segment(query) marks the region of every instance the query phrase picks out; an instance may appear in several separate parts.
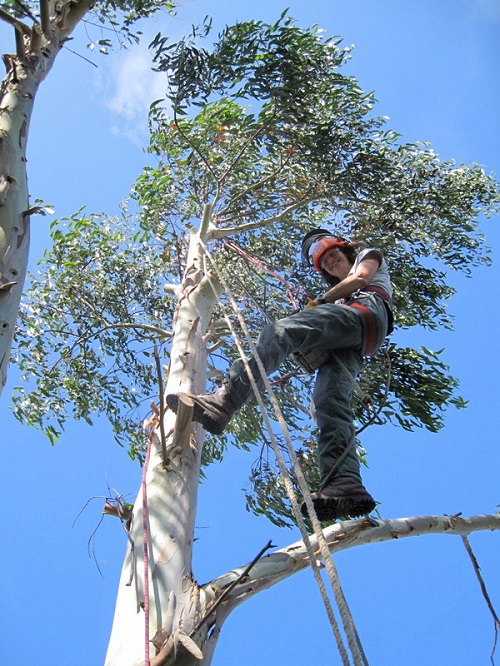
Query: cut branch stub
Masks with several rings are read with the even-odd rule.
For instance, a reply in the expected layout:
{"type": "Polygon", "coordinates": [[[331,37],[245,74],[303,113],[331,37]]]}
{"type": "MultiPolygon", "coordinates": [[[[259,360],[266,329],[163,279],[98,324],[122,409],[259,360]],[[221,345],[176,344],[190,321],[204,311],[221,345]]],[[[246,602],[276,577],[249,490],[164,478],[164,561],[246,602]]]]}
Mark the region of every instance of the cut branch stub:
{"type": "Polygon", "coordinates": [[[172,449],[186,449],[189,445],[190,439],[192,418],[194,409],[194,402],[189,396],[184,395],[179,396],[177,413],[172,442],[172,449]]]}

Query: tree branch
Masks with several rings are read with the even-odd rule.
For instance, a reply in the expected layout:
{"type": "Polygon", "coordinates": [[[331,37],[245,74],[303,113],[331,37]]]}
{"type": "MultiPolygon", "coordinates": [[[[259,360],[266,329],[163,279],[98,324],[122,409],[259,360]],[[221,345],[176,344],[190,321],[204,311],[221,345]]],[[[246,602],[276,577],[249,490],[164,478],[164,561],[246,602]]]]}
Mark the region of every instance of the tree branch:
{"type": "MultiPolygon", "coordinates": [[[[247,148],[253,141],[264,129],[264,125],[263,125],[257,129],[252,136],[250,136],[234,159],[224,172],[217,182],[217,190],[216,194],[214,198],[214,206],[217,201],[220,195],[221,188],[224,181],[232,170],[234,168],[245,152],[247,148]]],[[[228,203],[228,207],[230,206],[232,202],[228,203]]]]}
{"type": "Polygon", "coordinates": [[[24,34],[28,35],[32,33],[30,27],[25,24],[21,21],[4,10],[0,6],[0,20],[13,26],[17,30],[24,34]]]}
{"type": "Polygon", "coordinates": [[[49,4],[48,0],[40,0],[40,20],[42,33],[47,36],[51,35],[50,34],[50,19],[49,4]]]}
{"type": "Polygon", "coordinates": [[[289,156],[288,158],[284,160],[277,170],[246,188],[231,199],[223,209],[219,211],[218,216],[221,216],[225,214],[230,210],[232,205],[237,201],[251,192],[261,187],[271,180],[272,180],[283,170],[290,158],[289,156]]]}
{"type": "Polygon", "coordinates": [[[156,343],[154,346],[154,355],[157,373],[159,397],[159,423],[162,455],[162,457],[164,467],[165,469],[167,464],[166,441],[166,437],[164,423],[165,401],[162,372],[160,359],[156,343]]]}
{"type": "MultiPolygon", "coordinates": [[[[336,523],[326,528],[323,532],[327,545],[332,553],[368,543],[390,541],[407,537],[435,534],[467,535],[474,531],[493,530],[500,530],[500,514],[464,518],[445,516],[425,516],[383,520],[363,519],[336,523]]],[[[263,558],[255,565],[245,581],[244,585],[236,585],[226,599],[226,603],[231,602],[232,609],[257,593],[269,588],[310,565],[303,541],[298,541],[263,558]]],[[[232,581],[238,578],[244,567],[240,567],[206,584],[203,588],[209,588],[213,591],[225,587],[232,581]]],[[[311,535],[310,542],[315,552],[319,552],[316,535],[311,535]]]]}
{"type": "Polygon", "coordinates": [[[494,608],[487,590],[486,585],[480,571],[480,567],[466,535],[462,535],[462,540],[473,566],[477,578],[479,582],[482,594],[494,621],[494,643],[490,658],[490,659],[493,664],[493,657],[496,649],[498,634],[500,627],[500,620],[494,608]]]}
{"type": "Polygon", "coordinates": [[[213,228],[211,234],[212,238],[217,239],[226,237],[232,235],[250,231],[270,225],[272,223],[281,221],[294,210],[300,207],[300,206],[311,202],[318,198],[317,194],[313,196],[306,197],[295,203],[290,205],[277,215],[253,222],[234,227],[226,228],[213,228]]]}
{"type": "Polygon", "coordinates": [[[14,4],[17,5],[24,14],[24,15],[28,17],[36,24],[38,23],[38,20],[36,16],[34,16],[30,9],[24,3],[19,0],[14,0],[14,4]]]}
{"type": "MultiPolygon", "coordinates": [[[[251,570],[269,548],[273,547],[270,540],[261,550],[257,555],[244,569],[235,580],[231,582],[218,598],[210,605],[202,617],[188,635],[191,640],[200,630],[205,623],[221,604],[230,593],[235,586],[244,581],[251,570]]],[[[150,666],[162,666],[170,655],[174,647],[175,642],[172,635],[156,656],[151,661],[150,666]]]]}

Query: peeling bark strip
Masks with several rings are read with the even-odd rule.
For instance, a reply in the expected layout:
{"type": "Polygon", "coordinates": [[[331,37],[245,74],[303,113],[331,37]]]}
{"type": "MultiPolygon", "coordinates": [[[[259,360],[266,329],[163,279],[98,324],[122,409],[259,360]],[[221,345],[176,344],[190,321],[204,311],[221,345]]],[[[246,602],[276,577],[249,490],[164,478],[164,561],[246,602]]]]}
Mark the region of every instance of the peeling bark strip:
{"type": "Polygon", "coordinates": [[[38,87],[48,74],[62,45],[93,4],[92,0],[73,0],[65,2],[41,0],[40,5],[41,23],[37,22],[34,14],[29,16],[35,25],[31,27],[0,9],[0,20],[12,25],[16,38],[16,54],[3,54],[6,75],[0,86],[0,394],[5,383],[11,345],[27,268],[29,249],[29,217],[30,211],[26,169],[26,149],[30,122],[35,98],[38,87]]]}

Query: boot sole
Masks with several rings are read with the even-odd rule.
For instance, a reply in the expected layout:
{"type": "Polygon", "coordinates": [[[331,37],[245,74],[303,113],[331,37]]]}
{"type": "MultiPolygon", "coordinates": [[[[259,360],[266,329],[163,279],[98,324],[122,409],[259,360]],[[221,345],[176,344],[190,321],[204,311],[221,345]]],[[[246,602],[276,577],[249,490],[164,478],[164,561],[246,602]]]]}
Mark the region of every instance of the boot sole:
{"type": "MultiPolygon", "coordinates": [[[[192,420],[202,425],[205,430],[215,435],[221,435],[224,431],[224,427],[222,427],[216,416],[212,418],[206,406],[199,403],[196,396],[189,395],[189,398],[193,401],[194,405],[192,420]]],[[[169,394],[166,398],[166,402],[169,408],[175,413],[177,413],[179,401],[180,394],[169,394]]]]}
{"type": "MultiPolygon", "coordinates": [[[[313,503],[317,517],[320,522],[327,521],[332,521],[341,518],[349,517],[354,518],[368,514],[376,508],[376,503],[371,496],[361,495],[354,495],[352,496],[325,498],[319,497],[313,498],[313,503]]],[[[307,516],[307,508],[304,502],[301,508],[303,515],[307,516]]]]}

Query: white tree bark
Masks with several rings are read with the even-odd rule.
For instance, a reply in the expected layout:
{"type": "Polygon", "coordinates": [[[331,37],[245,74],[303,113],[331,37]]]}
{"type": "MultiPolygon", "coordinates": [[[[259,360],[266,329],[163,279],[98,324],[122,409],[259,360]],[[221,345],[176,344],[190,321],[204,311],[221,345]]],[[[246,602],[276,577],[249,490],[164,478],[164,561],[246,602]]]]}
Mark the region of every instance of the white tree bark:
{"type": "MultiPolygon", "coordinates": [[[[174,430],[176,417],[168,411],[163,422],[166,439],[167,466],[163,465],[160,427],[157,423],[152,440],[151,455],[146,477],[148,517],[149,593],[149,638],[160,645],[167,643],[177,656],[176,664],[191,657],[186,645],[194,649],[188,638],[212,597],[210,590],[202,590],[194,581],[191,570],[193,539],[201,456],[204,434],[201,426],[192,423],[185,434],[178,436],[174,430]]],[[[213,309],[221,293],[202,271],[202,243],[206,243],[211,207],[207,205],[199,232],[192,235],[185,276],[179,292],[179,303],[174,325],[171,359],[166,388],[167,393],[183,391],[200,394],[206,389],[206,335],[213,309]]],[[[107,666],[137,666],[144,664],[146,647],[145,642],[143,516],[142,492],[140,490],[134,507],[130,538],[135,548],[128,547],[120,581],[114,620],[106,661],[107,666]],[[132,568],[134,573],[132,585],[128,585],[132,568]]],[[[203,644],[206,634],[205,627],[197,640],[203,644]]]]}
{"type": "Polygon", "coordinates": [[[92,4],[91,0],[59,2],[42,0],[40,4],[41,22],[31,28],[1,10],[0,19],[12,25],[16,35],[16,54],[3,55],[3,60],[7,71],[0,87],[0,394],[5,384],[10,351],[20,301],[27,270],[29,247],[29,232],[30,214],[37,212],[36,208],[30,209],[26,169],[26,149],[29,129],[36,93],[40,84],[48,74],[62,45],[92,4]]]}
{"type": "MultiPolygon", "coordinates": [[[[465,536],[475,531],[500,530],[500,513],[490,515],[483,515],[466,518],[451,516],[421,516],[383,520],[363,519],[336,523],[322,530],[331,554],[357,546],[399,540],[403,538],[435,534],[443,534],[465,536]]],[[[310,565],[303,541],[298,541],[268,555],[258,561],[242,583],[234,587],[228,595],[224,605],[226,614],[255,594],[269,588],[310,565]]],[[[241,566],[203,586],[216,596],[239,577],[245,566],[241,566]]],[[[311,535],[310,540],[314,550],[320,558],[316,535],[311,535]]]]}

